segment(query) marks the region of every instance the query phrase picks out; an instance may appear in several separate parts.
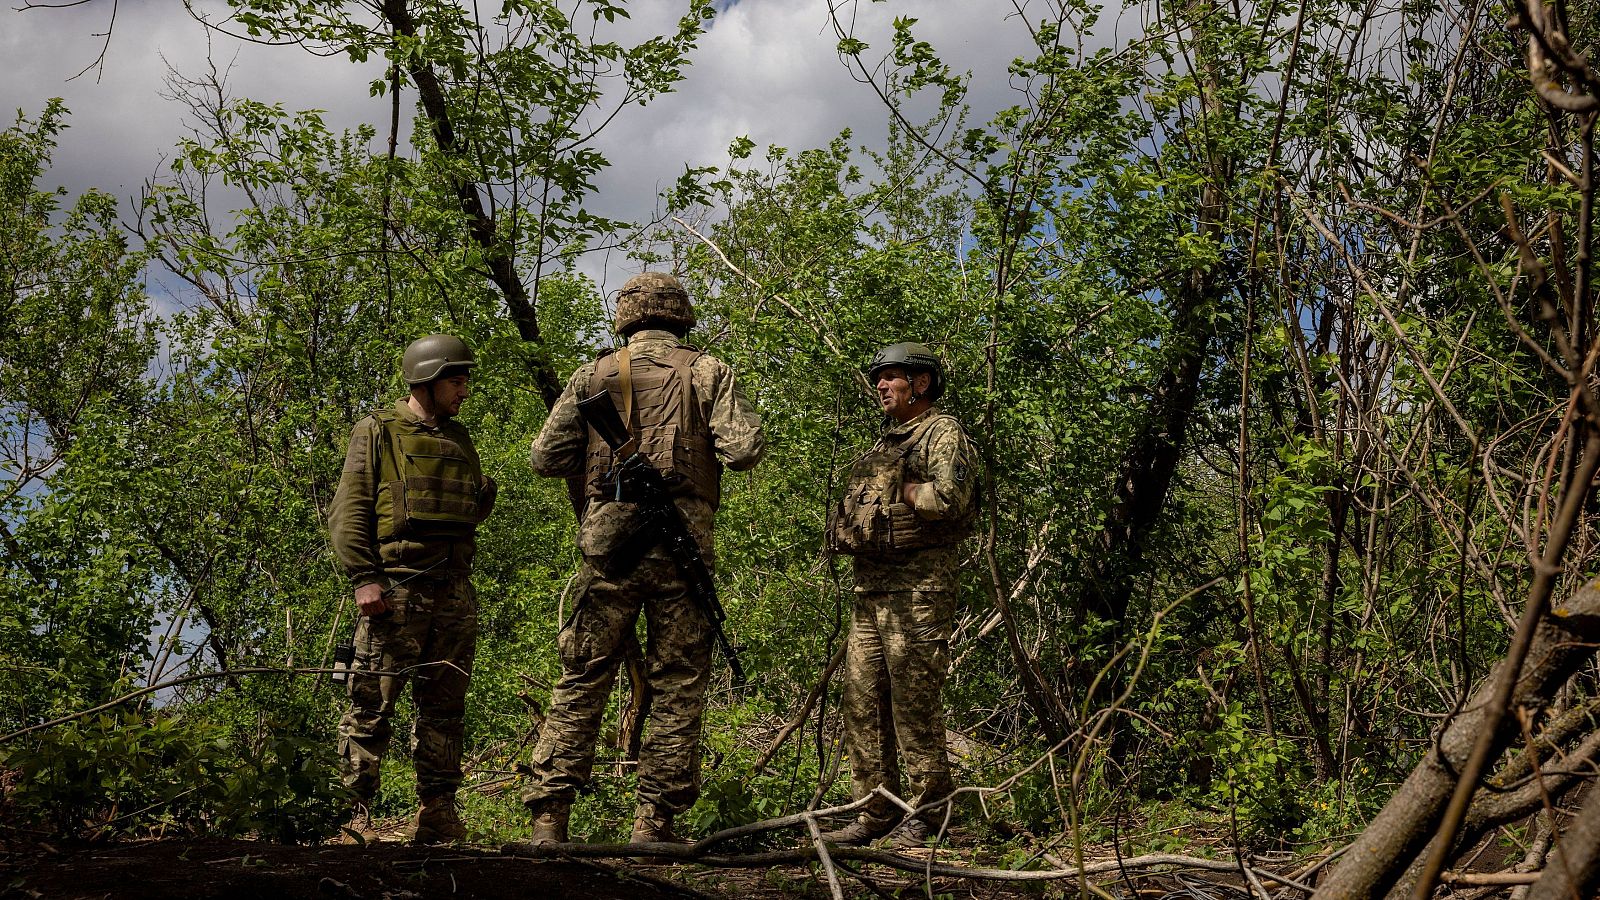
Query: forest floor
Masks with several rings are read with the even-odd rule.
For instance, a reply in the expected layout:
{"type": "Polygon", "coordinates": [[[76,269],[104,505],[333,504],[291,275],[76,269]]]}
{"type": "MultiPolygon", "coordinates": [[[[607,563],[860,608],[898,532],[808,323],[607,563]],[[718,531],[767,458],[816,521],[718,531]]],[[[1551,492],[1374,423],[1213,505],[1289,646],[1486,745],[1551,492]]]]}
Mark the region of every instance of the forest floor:
{"type": "MultiPolygon", "coordinates": [[[[765,869],[723,869],[614,860],[531,860],[501,854],[495,847],[419,847],[387,842],[364,847],[341,845],[290,846],[260,841],[216,839],[161,839],[70,846],[41,843],[0,847],[0,898],[212,898],[234,900],[313,898],[320,900],[415,900],[439,897],[486,898],[586,898],[612,900],[826,898],[830,895],[825,875],[814,867],[788,866],[765,869]]],[[[933,895],[985,898],[1060,896],[1066,885],[1026,887],[933,879],[933,895]]],[[[925,897],[924,880],[901,873],[868,868],[875,891],[845,877],[844,894],[851,897],[925,897]]]]}

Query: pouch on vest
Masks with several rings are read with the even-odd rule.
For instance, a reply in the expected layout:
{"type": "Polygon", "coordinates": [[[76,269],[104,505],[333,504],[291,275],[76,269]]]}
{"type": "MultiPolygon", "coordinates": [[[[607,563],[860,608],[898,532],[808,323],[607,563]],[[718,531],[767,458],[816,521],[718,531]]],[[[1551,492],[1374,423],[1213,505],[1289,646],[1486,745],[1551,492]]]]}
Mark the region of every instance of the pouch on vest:
{"type": "Polygon", "coordinates": [[[930,420],[895,446],[874,449],[852,463],[847,493],[831,512],[827,531],[830,548],[836,552],[853,555],[911,551],[957,543],[969,532],[973,518],[970,508],[954,520],[925,520],[901,497],[909,466],[909,458],[936,420],[930,420]]]}
{"type": "Polygon", "coordinates": [[[385,423],[385,430],[390,432],[393,461],[392,478],[381,485],[376,505],[379,540],[416,534],[423,535],[431,531],[456,532],[473,527],[482,520],[492,506],[493,489],[489,488],[489,504],[480,504],[483,494],[478,471],[462,447],[454,441],[430,435],[396,433],[390,424],[385,423]]]}
{"type": "Polygon", "coordinates": [[[891,529],[888,498],[893,497],[901,471],[897,452],[873,451],[856,460],[852,465],[846,494],[832,511],[828,528],[829,547],[837,552],[853,555],[879,553],[894,549],[891,543],[891,529]]]}

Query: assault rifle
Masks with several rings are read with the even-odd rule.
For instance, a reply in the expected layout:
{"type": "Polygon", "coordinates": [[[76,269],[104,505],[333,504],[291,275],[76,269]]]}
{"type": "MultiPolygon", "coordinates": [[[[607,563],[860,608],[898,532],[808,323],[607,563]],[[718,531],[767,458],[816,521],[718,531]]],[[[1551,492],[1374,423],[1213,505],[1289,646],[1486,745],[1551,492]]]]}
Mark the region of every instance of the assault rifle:
{"type": "Polygon", "coordinates": [[[637,528],[620,545],[618,565],[628,571],[652,548],[662,544],[687,584],[689,596],[705,617],[730,668],[735,687],[746,684],[746,676],[736,648],[728,638],[724,625],[727,616],[718,598],[713,577],[684,518],[674,502],[666,478],[637,449],[639,444],[626,428],[607,390],[602,390],[576,404],[581,418],[612,450],[614,459],[620,459],[605,477],[614,488],[616,500],[636,503],[639,516],[637,528]]]}

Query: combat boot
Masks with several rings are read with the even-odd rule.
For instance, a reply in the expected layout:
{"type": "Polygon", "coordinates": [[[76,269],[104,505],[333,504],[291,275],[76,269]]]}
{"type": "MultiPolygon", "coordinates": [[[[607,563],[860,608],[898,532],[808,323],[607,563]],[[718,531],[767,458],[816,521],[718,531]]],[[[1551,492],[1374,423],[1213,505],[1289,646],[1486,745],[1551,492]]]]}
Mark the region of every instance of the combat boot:
{"type": "Polygon", "coordinates": [[[369,809],[365,803],[357,803],[353,804],[349,820],[340,828],[342,832],[338,840],[340,844],[366,845],[382,841],[382,837],[372,820],[369,809]]]}
{"type": "Polygon", "coordinates": [[[686,843],[673,832],[673,814],[653,803],[642,803],[637,808],[630,842],[634,844],[649,843],[686,843]]]}
{"type": "Polygon", "coordinates": [[[558,803],[531,803],[527,805],[534,818],[531,843],[536,845],[554,843],[567,843],[570,814],[570,806],[558,803]]]}
{"type": "Polygon", "coordinates": [[[906,850],[927,848],[937,837],[936,829],[923,819],[910,816],[891,834],[889,845],[895,849],[906,850]]]}
{"type": "Polygon", "coordinates": [[[446,793],[422,799],[415,819],[412,843],[419,845],[445,844],[463,842],[467,833],[456,809],[454,793],[446,793]]]}
{"type": "Polygon", "coordinates": [[[896,823],[894,819],[883,819],[863,814],[842,828],[822,832],[820,836],[824,842],[847,846],[863,845],[886,835],[895,829],[896,823]]]}

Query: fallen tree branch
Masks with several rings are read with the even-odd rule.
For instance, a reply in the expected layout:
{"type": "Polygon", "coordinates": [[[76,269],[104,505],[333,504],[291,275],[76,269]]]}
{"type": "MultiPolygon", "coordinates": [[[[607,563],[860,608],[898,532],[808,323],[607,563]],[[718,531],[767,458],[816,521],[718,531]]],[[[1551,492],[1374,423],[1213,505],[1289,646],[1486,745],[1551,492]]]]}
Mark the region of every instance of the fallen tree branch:
{"type": "MultiPolygon", "coordinates": [[[[217,678],[232,679],[239,675],[266,674],[315,675],[349,670],[322,667],[296,668],[283,667],[248,667],[193,674],[144,687],[94,707],[44,722],[35,724],[0,736],[0,744],[21,736],[60,725],[104,711],[151,693],[193,682],[217,678]]],[[[459,668],[446,660],[419,664],[395,671],[365,671],[360,674],[386,676],[403,675],[424,668],[443,665],[459,668]]]]}
{"type": "MultiPolygon", "coordinates": [[[[1124,869],[1183,868],[1235,873],[1241,869],[1237,861],[1217,860],[1173,854],[1155,854],[1087,863],[1083,868],[1016,870],[958,866],[866,847],[832,846],[827,851],[832,859],[881,864],[908,873],[942,877],[1004,882],[1042,882],[1117,872],[1124,869]]],[[[549,859],[554,858],[595,859],[636,857],[728,868],[755,868],[812,863],[820,858],[815,846],[743,854],[713,855],[698,851],[704,841],[693,844],[646,843],[638,844],[540,844],[513,843],[502,846],[502,854],[524,859],[549,859]]],[[[1250,868],[1256,877],[1310,892],[1310,886],[1291,882],[1284,876],[1250,868]]]]}
{"type": "Polygon", "coordinates": [[[824,867],[833,900],[844,900],[836,870],[820,831],[815,815],[807,814],[804,819],[813,847],[824,867]]]}
{"type": "Polygon", "coordinates": [[[1533,884],[1540,878],[1541,872],[1460,873],[1447,871],[1440,874],[1440,881],[1444,883],[1471,886],[1508,886],[1533,884]]]}

